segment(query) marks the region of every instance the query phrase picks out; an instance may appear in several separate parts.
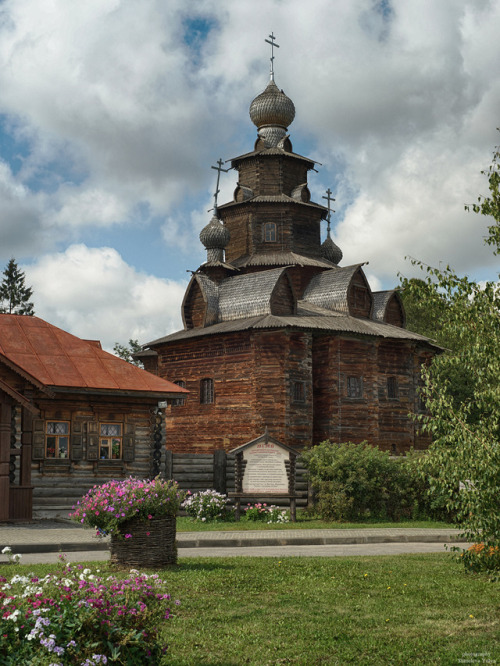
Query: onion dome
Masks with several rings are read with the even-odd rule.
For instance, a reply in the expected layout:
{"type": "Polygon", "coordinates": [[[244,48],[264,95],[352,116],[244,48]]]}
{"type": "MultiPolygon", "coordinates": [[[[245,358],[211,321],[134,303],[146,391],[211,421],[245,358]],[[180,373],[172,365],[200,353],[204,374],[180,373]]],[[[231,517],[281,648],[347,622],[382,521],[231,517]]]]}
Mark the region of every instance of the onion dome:
{"type": "Polygon", "coordinates": [[[286,129],[292,123],[295,116],[295,108],[291,99],[286,96],[284,92],[279,90],[274,80],[271,80],[265,90],[252,101],[249,112],[252,122],[257,126],[259,135],[268,147],[276,147],[281,140],[286,136],[286,129]]]}
{"type": "Polygon", "coordinates": [[[207,261],[223,261],[223,252],[227,245],[230,239],[230,233],[226,226],[219,219],[215,213],[214,215],[208,224],[204,227],[200,233],[200,239],[207,251],[207,261]]]}
{"type": "Polygon", "coordinates": [[[342,259],[343,255],[341,250],[334,242],[331,238],[329,230],[327,236],[321,247],[321,251],[323,256],[329,261],[330,261],[336,265],[338,265],[342,259]]]}

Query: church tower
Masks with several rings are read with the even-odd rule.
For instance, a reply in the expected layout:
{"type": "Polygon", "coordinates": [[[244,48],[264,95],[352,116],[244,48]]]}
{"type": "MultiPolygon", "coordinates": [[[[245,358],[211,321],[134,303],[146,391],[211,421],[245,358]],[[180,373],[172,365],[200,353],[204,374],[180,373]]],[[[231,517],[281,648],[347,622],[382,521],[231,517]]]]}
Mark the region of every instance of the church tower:
{"type": "MultiPolygon", "coordinates": [[[[418,409],[417,390],[420,364],[436,353],[431,341],[406,329],[403,306],[397,291],[372,292],[361,263],[342,267],[342,252],[331,237],[331,190],[326,192],[327,207],[312,201],[307,179],[315,161],[294,153],[288,130],[295,117],[295,105],[275,82],[272,51],[270,82],[250,104],[250,118],[258,130],[254,150],[229,160],[238,177],[232,201],[218,206],[219,179],[224,163],[219,159],[213,216],[199,236],[207,251],[207,261],[192,275],[182,306],[184,329],[146,344],[142,357],[148,370],[169,377],[191,393],[174,404],[166,418],[168,448],[178,452],[211,453],[219,448],[228,451],[259,436],[268,428],[270,435],[295,450],[328,439],[338,442],[364,440],[396,453],[427,444],[407,414],[418,409]],[[327,239],[321,244],[321,221],[327,220],[327,239]]],[[[271,34],[271,49],[277,46],[271,34]]]]}

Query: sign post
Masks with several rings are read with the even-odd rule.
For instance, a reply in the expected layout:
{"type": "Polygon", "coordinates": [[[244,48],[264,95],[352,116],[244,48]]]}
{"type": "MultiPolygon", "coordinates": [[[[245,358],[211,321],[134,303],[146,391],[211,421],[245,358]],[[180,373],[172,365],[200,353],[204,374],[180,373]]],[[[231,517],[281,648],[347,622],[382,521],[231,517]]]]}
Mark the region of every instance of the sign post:
{"type": "Polygon", "coordinates": [[[241,500],[262,498],[290,499],[290,515],[292,523],[296,521],[296,506],[295,479],[296,459],[299,453],[283,444],[269,435],[266,427],[266,433],[260,437],[232,450],[236,457],[235,478],[235,492],[228,495],[235,499],[235,518],[239,521],[241,513],[241,500]]]}

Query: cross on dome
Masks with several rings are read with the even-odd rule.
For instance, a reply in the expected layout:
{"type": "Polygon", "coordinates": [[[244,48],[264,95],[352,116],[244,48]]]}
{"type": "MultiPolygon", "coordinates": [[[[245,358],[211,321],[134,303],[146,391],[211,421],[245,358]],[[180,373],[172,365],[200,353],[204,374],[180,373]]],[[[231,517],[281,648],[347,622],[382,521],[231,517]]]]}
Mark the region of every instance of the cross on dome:
{"type": "Polygon", "coordinates": [[[279,44],[275,43],[275,38],[273,31],[269,36],[270,39],[265,39],[265,42],[271,45],[270,71],[270,80],[274,81],[274,47],[279,48],[279,44]]]}
{"type": "Polygon", "coordinates": [[[331,202],[334,202],[335,200],[336,199],[331,196],[332,192],[329,187],[326,191],[326,196],[322,196],[322,198],[327,200],[328,213],[327,220],[327,228],[329,234],[330,230],[331,212],[336,213],[334,212],[336,211],[331,208],[331,202]]]}
{"type": "Polygon", "coordinates": [[[211,166],[211,168],[217,170],[218,174],[217,173],[217,178],[216,187],[214,195],[214,214],[217,215],[217,205],[218,195],[220,192],[219,186],[220,180],[220,175],[222,171],[226,173],[231,169],[225,169],[221,166],[224,164],[221,157],[217,162],[217,166],[211,166]]]}

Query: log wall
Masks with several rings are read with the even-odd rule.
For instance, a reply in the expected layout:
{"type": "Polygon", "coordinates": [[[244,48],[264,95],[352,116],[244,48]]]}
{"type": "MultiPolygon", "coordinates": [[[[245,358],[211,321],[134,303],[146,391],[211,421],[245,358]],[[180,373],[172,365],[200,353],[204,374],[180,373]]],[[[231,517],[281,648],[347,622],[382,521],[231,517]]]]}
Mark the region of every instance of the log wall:
{"type": "Polygon", "coordinates": [[[112,479],[122,479],[132,475],[142,479],[150,476],[152,457],[152,408],[156,406],[156,402],[144,405],[138,405],[132,401],[128,402],[110,402],[104,398],[85,402],[76,398],[55,403],[51,401],[41,402],[41,418],[47,420],[69,421],[72,425],[80,422],[83,431],[82,442],[83,446],[81,459],[77,460],[70,459],[53,459],[33,460],[31,466],[31,478],[33,486],[33,518],[57,517],[67,518],[74,504],[92,487],[106,482],[112,479]],[[87,460],[87,448],[88,444],[87,423],[92,422],[119,422],[124,424],[124,429],[134,433],[134,460],[130,462],[119,460],[87,460]]]}
{"type": "MultiPolygon", "coordinates": [[[[167,449],[165,476],[178,482],[180,488],[185,491],[189,490],[193,493],[210,489],[214,489],[224,494],[235,492],[235,459],[234,455],[219,451],[211,454],[175,453],[167,449]]],[[[298,496],[297,506],[306,506],[308,499],[308,483],[306,477],[306,469],[297,461],[296,468],[296,492],[298,496]]],[[[289,506],[289,499],[285,499],[268,498],[270,503],[282,506],[289,506]]],[[[265,502],[267,498],[262,498],[265,502]]]]}

